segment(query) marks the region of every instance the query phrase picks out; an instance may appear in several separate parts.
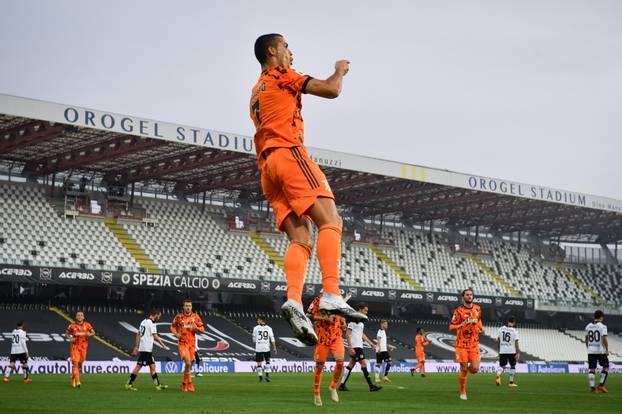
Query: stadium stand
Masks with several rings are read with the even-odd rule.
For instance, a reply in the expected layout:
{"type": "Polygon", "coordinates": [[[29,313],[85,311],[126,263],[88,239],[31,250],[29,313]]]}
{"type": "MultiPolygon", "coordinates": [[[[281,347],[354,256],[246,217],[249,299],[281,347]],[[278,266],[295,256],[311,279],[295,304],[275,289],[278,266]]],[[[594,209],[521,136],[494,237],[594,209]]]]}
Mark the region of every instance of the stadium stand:
{"type": "MultiPolygon", "coordinates": [[[[420,233],[403,226],[390,228],[382,234],[391,244],[382,248],[383,253],[398,266],[404,274],[426,290],[453,292],[472,286],[480,295],[508,296],[508,290],[497,281],[501,281],[522,295],[549,303],[593,306],[606,301],[620,306],[622,295],[622,267],[610,265],[573,266],[562,270],[532,255],[527,248],[510,243],[481,239],[477,246],[488,255],[481,260],[498,275],[499,280],[492,278],[468,257],[450,251],[447,240],[441,235],[420,233]],[[596,300],[590,292],[602,292],[603,301],[596,300]],[[578,280],[579,284],[568,277],[567,272],[578,280]]],[[[217,276],[253,280],[283,281],[284,275],[279,260],[285,253],[288,244],[287,237],[278,233],[264,233],[259,236],[278,257],[272,257],[255,242],[248,231],[230,231],[224,221],[222,208],[214,207],[204,212],[194,203],[144,198],[138,198],[137,202],[152,221],[150,225],[137,221],[123,221],[123,227],[160,269],[175,274],[217,276]]],[[[71,268],[140,271],[141,265],[104,224],[102,218],[73,219],[61,217],[53,207],[41,185],[6,183],[0,186],[0,246],[0,261],[6,263],[66,267],[71,268]]],[[[365,243],[343,242],[342,249],[341,283],[350,286],[413,290],[413,285],[406,282],[365,243]]],[[[314,283],[321,282],[321,274],[317,260],[314,255],[308,264],[307,281],[314,283]]]]}
{"type": "Polygon", "coordinates": [[[447,248],[447,244],[439,235],[418,233],[404,228],[396,228],[385,232],[385,236],[396,244],[396,249],[386,249],[385,253],[409,275],[428,290],[451,292],[460,291],[471,286],[482,294],[502,296],[507,294],[502,287],[485,275],[483,271],[467,258],[451,255],[447,248]]]}
{"type": "Polygon", "coordinates": [[[90,220],[61,218],[53,208],[45,196],[44,187],[37,185],[3,183],[0,187],[0,236],[1,240],[0,259],[3,263],[23,264],[28,263],[35,265],[75,268],[139,270],[139,265],[108,230],[101,219],[90,220]]]}

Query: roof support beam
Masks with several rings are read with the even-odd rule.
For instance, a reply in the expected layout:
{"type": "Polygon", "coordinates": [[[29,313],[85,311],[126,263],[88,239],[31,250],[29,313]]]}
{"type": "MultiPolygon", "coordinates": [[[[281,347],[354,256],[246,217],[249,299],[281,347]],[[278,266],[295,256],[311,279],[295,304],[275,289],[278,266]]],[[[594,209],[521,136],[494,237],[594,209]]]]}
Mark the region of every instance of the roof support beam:
{"type": "Polygon", "coordinates": [[[55,124],[43,121],[34,121],[27,124],[5,130],[0,132],[0,154],[5,154],[24,147],[31,146],[50,140],[61,134],[70,127],[63,124],[55,124]]]}
{"type": "Polygon", "coordinates": [[[36,161],[29,163],[29,170],[37,175],[44,175],[56,172],[79,168],[100,162],[124,156],[136,152],[149,150],[165,144],[162,141],[154,139],[148,139],[132,136],[122,135],[107,141],[81,147],[59,155],[36,161]]]}

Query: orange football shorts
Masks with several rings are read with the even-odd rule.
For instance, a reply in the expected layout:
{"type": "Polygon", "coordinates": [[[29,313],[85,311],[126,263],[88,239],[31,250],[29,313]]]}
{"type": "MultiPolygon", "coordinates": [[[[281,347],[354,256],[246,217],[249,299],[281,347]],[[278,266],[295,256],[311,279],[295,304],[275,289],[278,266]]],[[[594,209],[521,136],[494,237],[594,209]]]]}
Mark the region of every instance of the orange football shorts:
{"type": "Polygon", "coordinates": [[[331,343],[331,345],[325,345],[318,343],[315,348],[314,357],[315,362],[326,362],[328,358],[330,352],[334,358],[338,355],[343,359],[344,353],[344,343],[342,338],[338,338],[331,343]]]}
{"type": "Polygon", "coordinates": [[[456,348],[456,361],[460,363],[466,363],[471,361],[475,361],[479,362],[481,359],[480,354],[479,347],[475,348],[456,348]]]}
{"type": "Polygon", "coordinates": [[[334,196],[325,175],[319,167],[309,156],[304,147],[285,148],[266,149],[265,161],[261,165],[261,183],[264,194],[274,211],[276,216],[278,228],[282,230],[282,223],[290,213],[294,213],[301,218],[305,213],[315,202],[318,197],[326,197],[334,200],[334,196]]]}

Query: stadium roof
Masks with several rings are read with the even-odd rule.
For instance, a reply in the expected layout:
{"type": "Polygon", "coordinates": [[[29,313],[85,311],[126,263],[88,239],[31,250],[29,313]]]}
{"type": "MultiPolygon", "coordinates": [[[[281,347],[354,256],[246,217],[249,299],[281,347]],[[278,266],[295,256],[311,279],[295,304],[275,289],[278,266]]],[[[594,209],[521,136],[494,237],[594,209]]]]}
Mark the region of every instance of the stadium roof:
{"type": "MultiPolygon", "coordinates": [[[[108,182],[135,183],[145,186],[165,186],[180,195],[207,193],[228,193],[257,202],[262,198],[252,137],[177,124],[0,94],[0,172],[32,177],[56,174],[91,174],[108,182]]],[[[362,217],[381,215],[414,223],[437,222],[461,228],[480,226],[502,232],[526,231],[543,236],[594,242],[614,242],[622,239],[622,201],[580,193],[486,177],[471,175],[319,149],[309,148],[310,155],[324,169],[339,205],[362,217]]]]}

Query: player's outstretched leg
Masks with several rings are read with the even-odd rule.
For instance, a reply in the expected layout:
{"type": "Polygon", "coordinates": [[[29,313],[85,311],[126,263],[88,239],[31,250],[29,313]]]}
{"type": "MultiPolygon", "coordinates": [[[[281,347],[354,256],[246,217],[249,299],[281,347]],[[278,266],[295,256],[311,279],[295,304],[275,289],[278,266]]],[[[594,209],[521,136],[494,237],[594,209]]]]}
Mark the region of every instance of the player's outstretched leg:
{"type": "Polygon", "coordinates": [[[288,322],[294,334],[299,340],[307,345],[315,345],[317,342],[317,336],[313,328],[311,321],[306,317],[302,303],[302,291],[304,284],[306,268],[311,252],[311,231],[310,224],[306,218],[301,218],[293,214],[289,214],[283,222],[282,226],[288,236],[290,243],[284,257],[284,267],[287,283],[287,301],[281,306],[281,314],[288,322]]]}
{"type": "Polygon", "coordinates": [[[316,251],[322,275],[323,294],[319,307],[322,312],[343,316],[347,321],[360,322],[367,322],[368,319],[366,315],[355,310],[342,298],[339,287],[339,270],[341,254],[342,220],[338,213],[333,198],[318,197],[313,205],[306,211],[318,227],[318,233],[316,251]]]}

